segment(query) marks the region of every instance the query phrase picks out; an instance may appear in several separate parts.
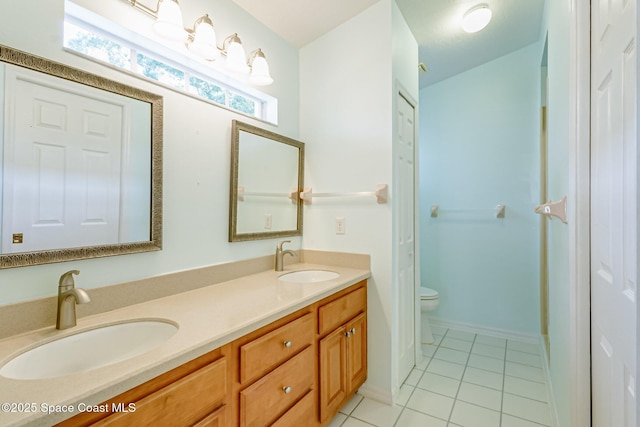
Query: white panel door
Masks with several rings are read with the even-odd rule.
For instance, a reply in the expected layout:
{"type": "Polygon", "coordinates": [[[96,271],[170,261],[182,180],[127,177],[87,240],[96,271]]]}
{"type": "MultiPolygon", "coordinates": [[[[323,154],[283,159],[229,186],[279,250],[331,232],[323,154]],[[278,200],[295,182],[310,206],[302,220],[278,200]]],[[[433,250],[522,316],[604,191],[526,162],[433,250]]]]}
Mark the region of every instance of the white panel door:
{"type": "Polygon", "coordinates": [[[592,288],[591,292],[592,390],[592,422],[594,427],[630,427],[636,425],[636,402],[635,397],[636,369],[637,251],[637,144],[636,105],[637,101],[636,32],[636,0],[593,0],[592,5],[592,72],[591,213],[591,264],[592,288]]]}
{"type": "Polygon", "coordinates": [[[415,109],[402,95],[398,93],[397,140],[397,148],[396,161],[398,185],[396,189],[396,202],[399,206],[396,237],[398,253],[398,304],[397,311],[399,318],[399,373],[398,378],[401,384],[411,371],[415,364],[415,308],[416,304],[415,281],[415,230],[414,226],[415,216],[415,180],[415,109]]]}
{"type": "Polygon", "coordinates": [[[63,82],[19,69],[7,68],[7,76],[5,152],[3,202],[5,209],[3,217],[3,253],[9,253],[114,243],[118,243],[123,107],[74,92],[67,82],[63,82]],[[23,234],[22,243],[13,243],[13,234],[23,234]]]}

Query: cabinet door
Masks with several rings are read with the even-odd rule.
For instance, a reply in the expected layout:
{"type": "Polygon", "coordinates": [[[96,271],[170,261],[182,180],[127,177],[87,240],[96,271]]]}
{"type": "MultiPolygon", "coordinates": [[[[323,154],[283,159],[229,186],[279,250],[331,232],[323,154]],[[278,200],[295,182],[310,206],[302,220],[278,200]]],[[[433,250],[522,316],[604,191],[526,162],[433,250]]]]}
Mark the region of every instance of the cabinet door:
{"type": "Polygon", "coordinates": [[[361,385],[366,380],[367,374],[367,331],[366,314],[364,312],[346,324],[347,337],[347,389],[349,394],[361,385]]]}
{"type": "Polygon", "coordinates": [[[340,327],[320,341],[319,361],[320,377],[320,411],[321,421],[334,414],[342,404],[347,394],[346,347],[346,328],[340,327]]]}

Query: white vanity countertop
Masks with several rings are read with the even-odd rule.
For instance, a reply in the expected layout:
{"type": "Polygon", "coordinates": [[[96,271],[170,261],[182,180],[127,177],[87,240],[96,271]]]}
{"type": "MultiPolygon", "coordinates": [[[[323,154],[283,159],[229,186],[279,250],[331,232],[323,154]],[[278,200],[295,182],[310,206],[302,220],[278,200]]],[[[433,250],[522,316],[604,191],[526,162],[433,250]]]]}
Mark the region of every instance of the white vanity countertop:
{"type": "Polygon", "coordinates": [[[0,366],[22,351],[51,340],[109,324],[142,319],[166,319],[177,324],[180,329],[169,340],[150,351],[127,360],[85,372],[55,378],[36,380],[17,380],[0,377],[0,426],[23,425],[48,426],[77,414],[83,405],[96,405],[144,382],[306,306],[370,277],[370,270],[301,263],[288,266],[283,272],[267,271],[202,288],[78,319],[77,326],[63,331],[50,327],[0,340],[0,366]],[[330,270],[341,274],[337,279],[313,283],[288,283],[278,280],[278,276],[291,271],[309,269],[330,270]],[[48,414],[43,409],[67,404],[75,410],[72,414],[59,412],[48,414]],[[36,412],[24,412],[24,404],[32,404],[25,409],[36,408],[36,412]]]}

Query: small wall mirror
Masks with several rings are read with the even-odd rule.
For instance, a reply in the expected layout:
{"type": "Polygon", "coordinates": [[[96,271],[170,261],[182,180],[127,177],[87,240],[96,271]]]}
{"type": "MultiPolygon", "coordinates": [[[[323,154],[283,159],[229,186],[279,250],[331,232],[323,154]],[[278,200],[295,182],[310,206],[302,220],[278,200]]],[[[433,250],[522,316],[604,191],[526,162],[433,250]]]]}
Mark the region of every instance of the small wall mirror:
{"type": "Polygon", "coordinates": [[[232,126],[230,210],[229,238],[230,242],[301,235],[303,215],[299,195],[303,188],[304,143],[239,121],[234,120],[232,126]]]}
{"type": "Polygon", "coordinates": [[[162,97],[60,64],[0,45],[0,233],[0,268],[5,268],[156,250],[161,250],[162,213],[162,97]]]}

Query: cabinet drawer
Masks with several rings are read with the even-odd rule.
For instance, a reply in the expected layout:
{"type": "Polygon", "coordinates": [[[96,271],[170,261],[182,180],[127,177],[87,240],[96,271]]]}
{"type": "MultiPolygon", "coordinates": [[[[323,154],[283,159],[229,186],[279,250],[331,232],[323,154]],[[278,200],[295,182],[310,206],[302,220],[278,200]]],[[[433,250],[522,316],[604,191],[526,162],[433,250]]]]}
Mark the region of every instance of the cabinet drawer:
{"type": "Polygon", "coordinates": [[[203,419],[192,427],[227,427],[226,418],[226,406],[223,406],[217,410],[203,419]]]}
{"type": "Polygon", "coordinates": [[[240,347],[240,382],[244,384],[261,376],[304,348],[312,344],[314,338],[313,323],[313,314],[309,313],[304,316],[291,322],[240,347]]]}
{"type": "Polygon", "coordinates": [[[181,426],[189,426],[204,418],[219,406],[227,396],[227,360],[223,358],[200,369],[173,383],[145,397],[137,402],[135,412],[114,414],[98,422],[95,426],[121,426],[146,425],[176,427],[181,426]]]}
{"type": "Polygon", "coordinates": [[[315,402],[316,404],[315,396],[313,391],[309,391],[295,406],[290,409],[274,423],[271,427],[281,427],[302,426],[312,424],[310,420],[315,418],[315,402]]]}
{"type": "Polygon", "coordinates": [[[240,394],[240,427],[253,427],[269,425],[288,408],[294,405],[298,399],[307,393],[313,387],[315,372],[315,363],[313,348],[311,345],[288,361],[244,390],[240,394]]]}
{"type": "Polygon", "coordinates": [[[366,288],[362,287],[343,296],[338,299],[320,307],[318,311],[319,319],[318,327],[320,335],[323,335],[342,325],[360,313],[365,311],[366,307],[366,288]]]}

